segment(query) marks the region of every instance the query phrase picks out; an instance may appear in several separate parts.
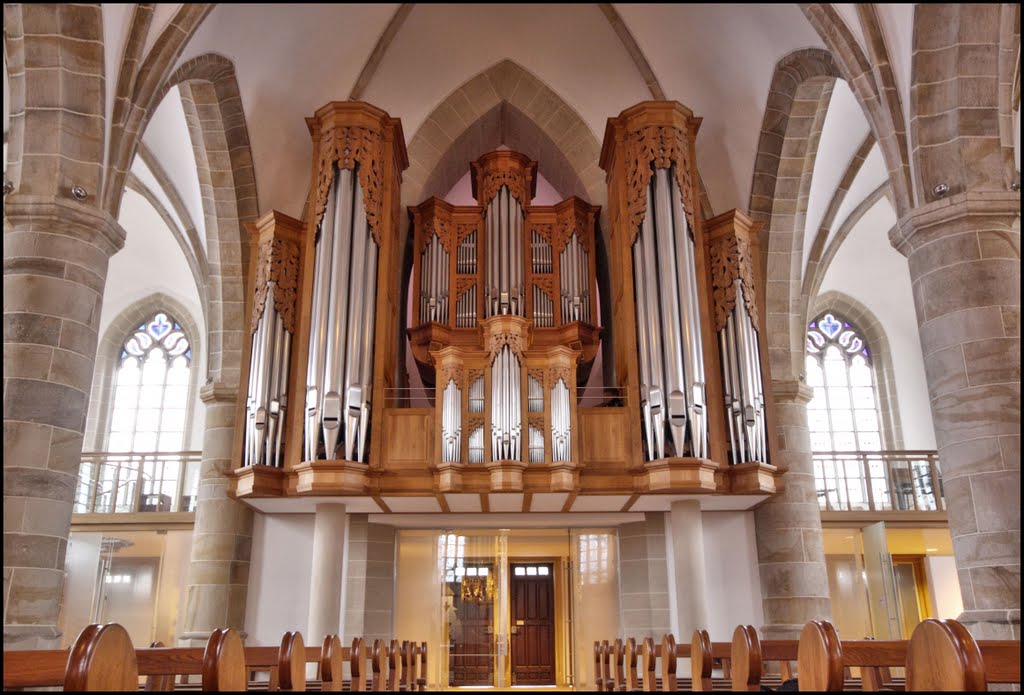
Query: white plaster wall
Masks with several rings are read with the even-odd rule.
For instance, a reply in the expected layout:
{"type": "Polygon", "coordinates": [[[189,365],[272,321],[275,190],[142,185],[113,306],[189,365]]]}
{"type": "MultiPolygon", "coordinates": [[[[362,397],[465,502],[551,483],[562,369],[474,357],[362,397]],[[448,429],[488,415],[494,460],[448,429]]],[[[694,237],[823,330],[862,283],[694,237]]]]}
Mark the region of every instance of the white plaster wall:
{"type": "MultiPolygon", "coordinates": [[[[702,512],[703,537],[707,594],[708,633],[713,642],[730,642],[735,627],[740,624],[750,624],[759,629],[764,623],[755,537],[754,516],[752,511],[702,512]]],[[[685,642],[689,640],[689,635],[676,635],[677,641],[685,642]]]]}
{"type": "Polygon", "coordinates": [[[963,604],[954,557],[950,555],[930,555],[925,558],[925,564],[927,581],[930,591],[931,606],[933,617],[943,619],[956,619],[963,611],[963,604]]]}
{"type": "Polygon", "coordinates": [[[845,239],[827,270],[819,291],[823,293],[836,290],[851,296],[869,308],[881,322],[890,344],[904,444],[907,449],[932,449],[936,447],[919,334],[907,262],[889,243],[888,231],[896,222],[895,212],[887,199],[881,198],[861,219],[845,239]]]}
{"type": "Polygon", "coordinates": [[[285,631],[306,631],[308,623],[314,526],[315,514],[255,514],[245,622],[249,645],[277,645],[285,631]]]}

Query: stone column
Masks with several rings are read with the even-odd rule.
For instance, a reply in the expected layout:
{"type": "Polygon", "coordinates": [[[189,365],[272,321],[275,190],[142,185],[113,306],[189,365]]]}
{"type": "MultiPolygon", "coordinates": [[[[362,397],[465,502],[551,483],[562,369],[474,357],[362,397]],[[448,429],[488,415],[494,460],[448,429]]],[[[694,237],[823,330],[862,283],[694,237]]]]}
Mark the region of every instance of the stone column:
{"type": "Polygon", "coordinates": [[[636,637],[638,641],[648,637],[657,641],[665,634],[672,631],[672,618],[670,608],[668,570],[666,558],[667,547],[665,527],[667,515],[662,513],[647,513],[644,520],[620,525],[617,532],[618,544],[618,584],[620,607],[620,634],[636,637]]]}
{"type": "Polygon", "coordinates": [[[4,386],[3,489],[4,506],[4,649],[58,648],[61,636],[58,619],[63,587],[65,555],[81,454],[84,426],[98,340],[98,327],[109,257],[124,245],[124,232],[113,218],[97,209],[68,199],[12,194],[4,200],[3,382],[4,386]]]}
{"type": "Polygon", "coordinates": [[[977,193],[967,192],[923,206],[904,217],[891,235],[892,244],[908,258],[954,551],[965,612],[959,617],[979,639],[1020,639],[1020,196],[1009,192],[977,193]]]}
{"type": "Polygon", "coordinates": [[[186,613],[179,639],[185,644],[204,645],[214,629],[229,627],[243,631],[252,539],[253,513],[250,507],[228,497],[229,479],[228,474],[235,466],[232,455],[238,389],[220,384],[206,384],[200,391],[200,397],[206,405],[206,421],[187,590],[186,613]]]}
{"type": "Polygon", "coordinates": [[[349,516],[348,541],[346,549],[345,596],[343,625],[343,643],[349,643],[356,637],[390,639],[394,634],[395,581],[397,576],[396,557],[397,532],[393,526],[369,523],[366,513],[349,516]]]}
{"type": "Polygon", "coordinates": [[[783,490],[755,509],[756,538],[765,624],[761,629],[764,639],[797,639],[804,625],[811,620],[831,618],[831,607],[823,544],[820,513],[815,485],[808,427],[807,406],[813,395],[809,387],[797,381],[774,381],[773,386],[778,448],[774,464],[784,471],[783,490]]]}
{"type": "Polygon", "coordinates": [[[320,644],[326,634],[342,635],[342,609],[345,593],[345,568],[347,551],[348,519],[345,504],[317,504],[315,508],[315,522],[313,539],[308,634],[304,636],[309,644],[320,644]]]}
{"type": "Polygon", "coordinates": [[[666,515],[666,526],[667,556],[669,575],[669,597],[672,610],[672,630],[678,642],[688,642],[695,629],[706,629],[708,625],[707,614],[707,597],[703,539],[703,531],[700,504],[697,500],[673,501],[670,510],[666,515]]]}

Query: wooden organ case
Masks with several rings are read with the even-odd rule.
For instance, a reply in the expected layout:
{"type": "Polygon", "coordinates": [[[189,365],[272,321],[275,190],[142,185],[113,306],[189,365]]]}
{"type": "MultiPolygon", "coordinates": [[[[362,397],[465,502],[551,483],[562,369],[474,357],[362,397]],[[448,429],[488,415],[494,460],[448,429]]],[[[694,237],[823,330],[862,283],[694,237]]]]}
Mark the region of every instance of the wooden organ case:
{"type": "Polygon", "coordinates": [[[599,164],[607,173],[611,316],[599,315],[596,242],[601,209],[573,196],[555,205],[534,205],[538,163],[510,150],[491,151],[470,164],[474,205],[456,206],[434,197],[408,209],[413,251],[408,328],[403,336],[396,318],[401,315],[400,178],[408,163],[400,121],[364,102],[332,102],[307,119],[315,150],[305,222],[272,211],[253,224],[246,334],[237,411],[232,494],[240,498],[326,496],[372,500],[374,510],[390,511],[386,499],[425,498],[420,511],[531,511],[531,499],[545,498],[543,511],[627,511],[645,495],[733,494],[758,496],[741,509],[777,491],[770,389],[765,352],[756,224],[735,209],[706,220],[699,214],[694,142],[700,120],[678,102],[643,102],[609,120],[599,164]],[[613,327],[617,398],[597,407],[583,407],[579,398],[599,350],[603,321],[613,327]],[[434,393],[431,407],[411,407],[388,395],[397,384],[402,340],[407,340],[422,380],[434,393]]]}

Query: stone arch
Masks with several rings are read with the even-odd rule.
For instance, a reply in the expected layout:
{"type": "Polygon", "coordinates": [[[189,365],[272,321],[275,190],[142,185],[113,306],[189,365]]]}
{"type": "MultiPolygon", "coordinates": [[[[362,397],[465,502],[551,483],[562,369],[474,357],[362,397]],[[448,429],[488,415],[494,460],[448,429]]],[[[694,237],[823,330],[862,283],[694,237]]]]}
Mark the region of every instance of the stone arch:
{"type": "Polygon", "coordinates": [[[125,340],[140,323],[147,320],[157,311],[164,310],[184,328],[193,353],[193,365],[190,376],[188,408],[186,420],[185,442],[190,440],[195,404],[191,395],[196,393],[200,376],[196,365],[203,361],[195,359],[197,355],[205,356],[205,337],[200,329],[201,324],[180,301],[163,292],[157,292],[140,299],[125,308],[111,322],[100,338],[96,355],[83,448],[88,451],[105,451],[113,403],[113,380],[119,360],[121,346],[125,340]]]}
{"type": "Polygon", "coordinates": [[[7,176],[17,192],[24,195],[69,198],[72,186],[82,186],[92,198],[98,195],[103,178],[103,160],[105,128],[103,33],[101,10],[99,4],[45,4],[13,3],[4,5],[5,56],[10,84],[10,128],[7,176]]]}
{"type": "Polygon", "coordinates": [[[933,190],[942,183],[949,189],[944,195],[951,196],[969,191],[1008,191],[1015,177],[1012,140],[1012,112],[1011,101],[1014,65],[1019,49],[1019,7],[1002,4],[926,4],[915,6],[911,95],[911,137],[917,199],[924,204],[942,197],[933,190]],[[949,65],[960,66],[959,74],[950,76],[949,65]]]}
{"type": "MultiPolygon", "coordinates": [[[[538,126],[576,173],[590,203],[605,206],[607,195],[604,176],[599,167],[600,141],[575,110],[556,93],[531,73],[511,60],[504,59],[464,83],[445,98],[427,117],[409,141],[410,166],[404,177],[402,195],[404,204],[417,204],[424,198],[427,181],[458,137],[504,100],[538,126]]],[[[541,166],[547,168],[548,163],[541,160],[541,166]]]]}
{"type": "Polygon", "coordinates": [[[766,281],[765,295],[766,325],[770,366],[773,379],[794,379],[801,373],[802,337],[802,312],[798,312],[803,245],[803,225],[817,145],[832,85],[841,76],[832,55],[821,49],[803,49],[789,54],[778,62],[772,79],[756,155],[749,208],[752,218],[764,224],[761,237],[762,267],[766,281]]]}
{"type": "Polygon", "coordinates": [[[872,368],[874,372],[880,413],[883,448],[897,450],[905,448],[898,405],[894,366],[888,337],[879,319],[867,306],[845,293],[835,290],[831,290],[815,297],[811,305],[805,327],[808,321],[827,311],[836,312],[851,322],[860,332],[870,349],[872,368]]]}

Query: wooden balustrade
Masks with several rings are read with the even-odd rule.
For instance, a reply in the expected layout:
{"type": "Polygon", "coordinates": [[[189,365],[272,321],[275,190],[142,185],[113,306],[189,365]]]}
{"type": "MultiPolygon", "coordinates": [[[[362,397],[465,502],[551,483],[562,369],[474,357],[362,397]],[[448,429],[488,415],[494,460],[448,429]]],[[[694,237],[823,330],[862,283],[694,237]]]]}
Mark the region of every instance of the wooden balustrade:
{"type": "Polygon", "coordinates": [[[426,691],[427,687],[427,643],[375,640],[371,649],[362,638],[354,639],[351,648],[344,648],[336,635],[327,636],[321,647],[306,647],[299,632],[287,632],[278,647],[244,647],[237,631],[230,629],[215,631],[205,648],[168,648],[157,642],[145,649],[134,649],[125,629],[117,624],[88,626],[69,650],[4,651],[3,690],[43,687],[62,687],[66,690],[91,691],[237,691],[246,690],[299,691],[312,690],[333,691],[352,690],[426,691]],[[307,680],[305,666],[310,663],[317,664],[319,679],[307,680]],[[342,667],[347,660],[350,664],[351,679],[343,679],[342,667]],[[253,673],[269,672],[269,680],[254,680],[253,673]],[[180,677],[191,677],[195,682],[176,682],[180,677]],[[146,680],[140,687],[140,676],[146,680]]]}
{"type": "Polygon", "coordinates": [[[752,626],[737,626],[731,643],[712,643],[706,631],[696,630],[689,644],[676,644],[674,636],[666,634],[658,645],[648,637],[638,647],[634,638],[594,641],[595,690],[605,691],[760,691],[764,686],[774,690],[798,674],[800,690],[847,691],[905,690],[910,691],[959,691],[986,690],[989,684],[1020,684],[1020,641],[977,641],[956,621],[927,619],[917,627],[910,641],[840,640],[832,624],[824,621],[807,623],[799,640],[761,640],[752,626]],[[677,668],[679,658],[690,658],[690,678],[678,677],[677,668]],[[892,676],[893,668],[906,668],[906,678],[892,676]],[[719,665],[722,675],[714,674],[719,665]]]}

